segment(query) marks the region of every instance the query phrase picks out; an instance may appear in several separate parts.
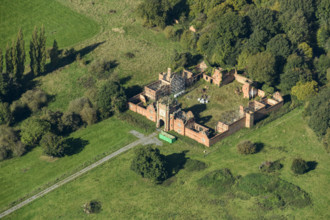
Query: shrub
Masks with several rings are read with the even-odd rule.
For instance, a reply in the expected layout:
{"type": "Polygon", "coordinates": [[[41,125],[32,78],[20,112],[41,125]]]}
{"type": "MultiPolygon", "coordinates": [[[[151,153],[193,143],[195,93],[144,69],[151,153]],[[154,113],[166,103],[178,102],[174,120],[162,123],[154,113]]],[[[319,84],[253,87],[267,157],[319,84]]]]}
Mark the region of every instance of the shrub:
{"type": "Polygon", "coordinates": [[[67,134],[77,130],[82,126],[82,121],[80,115],[73,112],[68,112],[64,113],[61,119],[64,126],[64,133],[66,133],[67,134]]]}
{"type": "Polygon", "coordinates": [[[83,109],[85,106],[92,107],[92,105],[88,98],[82,97],[80,98],[76,98],[78,99],[73,100],[69,103],[68,112],[73,112],[77,114],[81,114],[80,113],[83,109]]]}
{"type": "Polygon", "coordinates": [[[20,99],[22,103],[27,105],[32,112],[35,112],[39,110],[44,106],[46,105],[47,101],[47,94],[41,90],[37,90],[29,90],[23,94],[21,98],[20,99]]]}
{"type": "Polygon", "coordinates": [[[44,120],[39,119],[35,118],[28,118],[28,119],[24,121],[21,125],[21,141],[25,144],[29,146],[34,146],[38,144],[43,135],[51,130],[51,126],[50,123],[44,120]]]}
{"type": "Polygon", "coordinates": [[[40,145],[43,149],[45,154],[50,155],[48,156],[60,157],[64,155],[65,148],[67,147],[63,137],[57,135],[49,132],[50,133],[45,134],[40,141],[40,145]]]}
{"type": "Polygon", "coordinates": [[[84,203],[83,209],[84,207],[84,212],[88,214],[97,213],[99,213],[101,210],[101,203],[99,201],[95,200],[91,200],[91,201],[85,204],[84,203]]]}
{"type": "Polygon", "coordinates": [[[10,110],[8,103],[4,103],[0,102],[0,125],[3,124],[10,124],[12,116],[10,110]]]}
{"type": "Polygon", "coordinates": [[[306,161],[300,158],[295,158],[297,159],[294,159],[291,166],[291,170],[296,174],[305,174],[303,173],[307,172],[308,168],[309,168],[306,161]]]}
{"type": "Polygon", "coordinates": [[[134,116],[129,113],[130,112],[124,112],[126,113],[118,114],[117,116],[119,120],[125,121],[129,124],[135,127],[137,127],[145,131],[146,132],[151,132],[155,130],[155,125],[149,121],[147,120],[143,117],[139,115],[134,115],[134,116]]]}
{"type": "Polygon", "coordinates": [[[330,128],[328,128],[326,134],[323,139],[323,143],[326,151],[328,153],[330,153],[330,128]]]}
{"type": "Polygon", "coordinates": [[[207,165],[203,162],[198,160],[188,159],[185,164],[184,167],[186,170],[191,172],[192,171],[199,171],[203,170],[207,168],[207,165]]]}
{"type": "Polygon", "coordinates": [[[114,67],[114,65],[112,61],[107,60],[103,59],[104,60],[97,60],[93,61],[89,69],[89,72],[92,74],[98,74],[109,73],[114,67]]]}
{"type": "Polygon", "coordinates": [[[24,154],[26,150],[25,145],[21,143],[18,136],[16,131],[12,128],[6,125],[1,125],[0,128],[0,161],[9,158],[13,156],[20,156],[24,154]]]}
{"type": "Polygon", "coordinates": [[[224,169],[216,170],[209,173],[205,175],[205,176],[198,180],[198,184],[201,186],[208,188],[212,192],[216,194],[220,194],[225,192],[231,189],[231,188],[234,184],[236,180],[229,169],[225,168],[224,169]]]}
{"type": "Polygon", "coordinates": [[[253,143],[249,141],[244,141],[240,142],[237,146],[237,149],[240,154],[252,154],[256,153],[257,149],[256,150],[256,145],[253,143]]]}
{"type": "Polygon", "coordinates": [[[61,135],[59,134],[63,134],[65,127],[65,126],[62,121],[63,112],[57,111],[54,112],[50,110],[46,109],[43,112],[43,116],[42,114],[41,119],[46,121],[50,123],[51,127],[51,131],[56,134],[61,135]]]}
{"type": "Polygon", "coordinates": [[[131,170],[132,170],[143,177],[151,180],[154,182],[158,183],[163,181],[168,177],[168,173],[166,167],[166,163],[165,156],[161,154],[160,153],[159,149],[155,148],[155,149],[150,146],[140,148],[135,151],[135,154],[131,164],[131,170]]]}
{"type": "Polygon", "coordinates": [[[135,54],[131,52],[128,52],[124,54],[125,56],[126,57],[130,59],[134,58],[135,56],[135,54]]]}
{"type": "Polygon", "coordinates": [[[282,168],[282,164],[278,161],[266,161],[262,163],[259,167],[259,168],[262,172],[266,172],[269,173],[274,172],[281,169],[282,168]]]}
{"type": "Polygon", "coordinates": [[[98,115],[97,110],[96,110],[93,108],[88,106],[84,106],[84,107],[80,113],[80,115],[83,121],[89,125],[91,125],[97,122],[98,120],[98,115]]]}

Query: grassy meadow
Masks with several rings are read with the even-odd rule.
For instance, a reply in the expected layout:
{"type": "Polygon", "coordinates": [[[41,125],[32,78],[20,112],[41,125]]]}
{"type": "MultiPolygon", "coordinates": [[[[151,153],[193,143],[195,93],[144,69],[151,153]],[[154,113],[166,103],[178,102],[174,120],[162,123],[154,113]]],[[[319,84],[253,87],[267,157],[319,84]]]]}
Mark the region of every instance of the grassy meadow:
{"type": "Polygon", "coordinates": [[[22,28],[25,41],[26,51],[28,53],[29,44],[34,27],[40,28],[43,24],[44,25],[47,38],[47,46],[52,46],[54,38],[61,47],[65,47],[74,45],[82,41],[92,37],[100,31],[100,27],[95,21],[64,6],[57,1],[49,0],[1,0],[0,5],[0,47],[5,51],[6,44],[11,42],[16,36],[19,29],[22,28]]]}
{"type": "Polygon", "coordinates": [[[5,219],[56,219],[153,219],[329,219],[328,205],[330,201],[329,189],[329,163],[328,156],[314,134],[307,126],[302,117],[301,109],[297,109],[259,129],[244,129],[229,137],[208,150],[205,157],[203,153],[204,147],[181,138],[174,145],[166,144],[160,148],[160,152],[176,159],[191,158],[205,162],[208,166],[206,170],[190,172],[186,169],[182,169],[167,181],[160,185],[155,185],[147,180],[140,177],[130,170],[130,164],[134,150],[124,154],[91,171],[87,174],[17,211],[5,219]],[[240,192],[226,193],[219,196],[198,185],[198,180],[211,171],[223,168],[229,168],[234,176],[245,176],[251,173],[259,173],[258,167],[264,160],[280,160],[284,167],[273,175],[298,186],[311,197],[312,204],[304,208],[294,208],[288,205],[283,208],[263,209],[258,204],[258,197],[250,196],[240,192]],[[296,157],[301,157],[308,161],[317,161],[316,168],[303,175],[295,175],[290,171],[291,160],[296,157]],[[253,155],[242,155],[238,154],[235,147],[238,142],[246,139],[264,144],[261,151],[253,155]],[[102,204],[102,211],[97,214],[86,215],[81,206],[92,199],[98,199],[102,204]]]}

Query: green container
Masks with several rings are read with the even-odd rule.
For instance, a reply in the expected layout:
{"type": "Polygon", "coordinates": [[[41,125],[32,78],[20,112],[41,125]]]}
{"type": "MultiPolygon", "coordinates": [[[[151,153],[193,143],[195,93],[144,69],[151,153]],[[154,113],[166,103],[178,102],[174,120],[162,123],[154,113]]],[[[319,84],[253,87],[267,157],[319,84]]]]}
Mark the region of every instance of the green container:
{"type": "Polygon", "coordinates": [[[174,143],[176,141],[176,137],[165,132],[161,131],[161,134],[160,132],[159,137],[160,139],[165,141],[169,143],[174,143]]]}

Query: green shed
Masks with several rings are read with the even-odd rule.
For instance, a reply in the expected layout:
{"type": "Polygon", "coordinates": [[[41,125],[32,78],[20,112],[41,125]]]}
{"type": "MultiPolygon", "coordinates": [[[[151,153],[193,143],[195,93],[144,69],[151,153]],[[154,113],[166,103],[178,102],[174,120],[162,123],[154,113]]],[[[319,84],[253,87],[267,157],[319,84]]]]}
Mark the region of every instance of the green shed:
{"type": "Polygon", "coordinates": [[[159,135],[159,137],[160,139],[170,143],[174,143],[176,141],[176,137],[167,133],[163,131],[161,131],[159,135]]]}

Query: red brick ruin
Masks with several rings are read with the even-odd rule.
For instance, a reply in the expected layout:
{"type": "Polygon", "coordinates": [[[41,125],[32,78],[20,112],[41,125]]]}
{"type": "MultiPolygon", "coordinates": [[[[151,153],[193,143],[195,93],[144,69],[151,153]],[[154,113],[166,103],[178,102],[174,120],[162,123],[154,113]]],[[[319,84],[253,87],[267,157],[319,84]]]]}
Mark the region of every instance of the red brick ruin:
{"type": "Polygon", "coordinates": [[[214,70],[212,75],[207,75],[205,72],[207,65],[203,62],[196,66],[197,75],[187,70],[183,70],[182,73],[172,73],[170,68],[165,72],[159,74],[159,80],[152,83],[144,87],[144,91],[131,98],[128,103],[130,110],[144,116],[148,119],[156,123],[157,128],[164,126],[164,131],[174,131],[182,135],[190,138],[208,147],[228,136],[243,128],[251,128],[255,122],[260,120],[268,115],[269,113],[278,109],[283,105],[283,98],[279,92],[275,92],[271,98],[265,97],[265,92],[252,86],[253,82],[249,79],[239,74],[234,70],[227,72],[220,68],[214,70]],[[175,98],[185,92],[185,88],[192,85],[201,78],[220,87],[230,83],[235,80],[243,85],[242,90],[244,98],[250,99],[256,97],[260,97],[259,101],[254,100],[249,103],[247,107],[240,106],[239,116],[229,122],[231,123],[218,121],[215,132],[211,133],[209,128],[195,122],[194,113],[190,111],[186,112],[182,111],[179,104],[175,98]]]}

